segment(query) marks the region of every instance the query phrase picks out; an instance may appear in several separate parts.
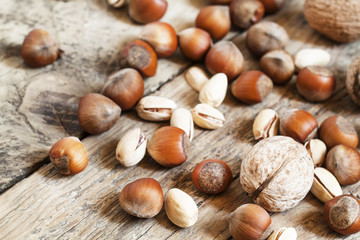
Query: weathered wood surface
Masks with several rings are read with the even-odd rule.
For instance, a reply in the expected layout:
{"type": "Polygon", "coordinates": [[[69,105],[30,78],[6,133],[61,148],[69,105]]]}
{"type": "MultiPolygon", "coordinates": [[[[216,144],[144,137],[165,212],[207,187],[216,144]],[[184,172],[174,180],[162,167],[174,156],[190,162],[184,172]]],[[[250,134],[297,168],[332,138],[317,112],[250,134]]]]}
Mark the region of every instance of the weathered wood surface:
{"type": "MultiPolygon", "coordinates": [[[[286,49],[292,54],[305,47],[320,47],[327,50],[333,57],[331,65],[337,78],[335,94],[327,102],[319,104],[308,103],[296,92],[295,77],[285,86],[276,86],[264,102],[251,106],[240,103],[229,94],[219,109],[224,113],[226,120],[224,127],[213,132],[196,128],[190,159],[182,165],[171,169],[162,168],[148,156],[138,165],[130,168],[123,168],[115,158],[115,148],[118,141],[128,129],[137,126],[142,128],[148,138],[158,128],[169,123],[154,123],[141,121],[134,112],[124,113],[116,125],[108,132],[95,136],[84,135],[76,120],[77,100],[85,93],[98,91],[107,75],[117,68],[116,63],[117,53],[126,42],[136,37],[142,27],[129,21],[125,9],[117,10],[110,9],[103,0],[91,1],[30,1],[25,8],[20,6],[21,0],[11,1],[0,0],[0,95],[2,112],[0,134],[0,191],[12,187],[0,195],[0,239],[87,239],[91,238],[112,239],[228,239],[227,215],[242,204],[251,201],[243,191],[239,182],[239,173],[241,161],[254,143],[251,130],[253,119],[262,108],[272,108],[280,113],[290,108],[302,108],[312,113],[320,123],[327,117],[336,113],[347,117],[355,126],[358,132],[360,128],[359,110],[351,101],[346,92],[344,82],[347,67],[360,49],[360,43],[336,44],[321,37],[306,24],[302,12],[302,1],[288,1],[284,9],[276,15],[268,17],[285,27],[292,39],[286,49]],[[152,177],[159,181],[165,194],[170,188],[176,187],[182,189],[193,197],[199,208],[199,220],[194,226],[187,229],[180,229],[170,222],[163,209],[154,219],[138,219],[127,214],[120,208],[117,198],[122,188],[128,183],[141,177],[152,177]],[[67,54],[53,65],[40,69],[28,69],[19,57],[20,46],[26,33],[34,27],[45,28],[56,37],[67,54]],[[84,172],[72,177],[61,176],[46,160],[48,150],[55,141],[66,135],[84,136],[83,142],[90,155],[89,165],[84,172]],[[209,196],[196,190],[191,181],[190,173],[196,164],[205,158],[220,158],[228,163],[233,172],[234,180],[227,192],[217,196],[209,196]],[[27,178],[12,186],[27,175],[27,178]]],[[[191,108],[198,103],[198,94],[185,83],[182,73],[191,63],[182,58],[179,52],[170,58],[161,60],[157,75],[145,81],[146,93],[172,98],[181,107],[191,108]]],[[[272,229],[284,226],[297,228],[298,239],[344,239],[326,226],[322,216],[323,204],[310,194],[295,208],[283,213],[272,214],[272,229]]],[[[172,23],[177,31],[193,25],[198,10],[208,2],[204,1],[169,1],[169,9],[162,21],[172,23]]],[[[244,34],[233,31],[226,38],[234,36],[233,40],[243,53],[246,60],[245,70],[259,68],[257,61],[247,51],[244,44],[244,34]]],[[[360,196],[359,184],[343,188],[345,192],[360,196]]],[[[358,233],[346,239],[360,239],[358,233]]]]}

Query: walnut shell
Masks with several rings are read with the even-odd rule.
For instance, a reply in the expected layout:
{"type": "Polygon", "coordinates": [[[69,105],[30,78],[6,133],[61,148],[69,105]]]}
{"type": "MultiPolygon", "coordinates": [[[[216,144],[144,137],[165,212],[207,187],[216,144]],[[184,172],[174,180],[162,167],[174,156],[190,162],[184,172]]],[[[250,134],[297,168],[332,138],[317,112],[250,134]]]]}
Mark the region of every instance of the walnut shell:
{"type": "Polygon", "coordinates": [[[322,34],[335,41],[340,42],[351,42],[356,40],[360,38],[360,0],[346,0],[348,1],[340,0],[306,0],[304,7],[304,15],[310,26],[322,34]]]}
{"type": "Polygon", "coordinates": [[[349,67],[347,72],[346,85],[348,93],[354,103],[360,106],[360,57],[353,61],[349,67]]]}
{"type": "Polygon", "coordinates": [[[243,189],[252,197],[253,201],[271,212],[281,212],[296,206],[306,195],[309,191],[312,185],[314,173],[314,164],[305,147],[291,138],[283,136],[275,136],[262,140],[255,144],[241,164],[240,179],[243,189]]]}

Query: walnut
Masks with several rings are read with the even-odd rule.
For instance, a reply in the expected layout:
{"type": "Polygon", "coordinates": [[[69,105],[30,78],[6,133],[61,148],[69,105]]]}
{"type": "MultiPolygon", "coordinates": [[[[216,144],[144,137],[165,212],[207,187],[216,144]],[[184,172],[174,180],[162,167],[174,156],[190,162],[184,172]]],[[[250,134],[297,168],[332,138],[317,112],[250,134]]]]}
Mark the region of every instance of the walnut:
{"type": "Polygon", "coordinates": [[[310,26],[322,34],[335,41],[340,42],[349,42],[354,41],[360,38],[360,0],[346,0],[348,1],[340,0],[306,0],[304,7],[304,15],[310,26]]]}
{"type": "Polygon", "coordinates": [[[260,141],[251,149],[245,159],[241,162],[240,181],[243,188],[255,202],[271,212],[281,212],[296,206],[306,195],[309,191],[312,185],[314,173],[314,164],[305,147],[291,138],[283,136],[275,136],[260,141]]]}
{"type": "Polygon", "coordinates": [[[347,72],[346,85],[348,93],[353,101],[355,103],[360,106],[360,57],[356,59],[355,59],[349,67],[347,72]]]}

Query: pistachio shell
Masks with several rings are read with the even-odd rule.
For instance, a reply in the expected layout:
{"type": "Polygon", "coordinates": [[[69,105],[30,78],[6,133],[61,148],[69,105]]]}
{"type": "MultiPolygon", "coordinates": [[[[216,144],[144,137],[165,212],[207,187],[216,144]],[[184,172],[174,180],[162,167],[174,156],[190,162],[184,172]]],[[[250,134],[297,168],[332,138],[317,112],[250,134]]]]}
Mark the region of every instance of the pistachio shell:
{"type": "Polygon", "coordinates": [[[187,82],[195,91],[200,92],[201,89],[205,83],[209,81],[209,79],[207,75],[204,70],[199,67],[195,66],[193,66],[187,70],[184,76],[187,82]]]}
{"type": "Polygon", "coordinates": [[[199,100],[201,103],[205,103],[211,106],[216,107],[220,106],[224,99],[225,98],[228,85],[228,81],[227,76],[223,73],[217,73],[219,74],[215,74],[208,82],[207,81],[201,89],[199,95],[199,100]]]}
{"type": "Polygon", "coordinates": [[[276,230],[269,236],[268,240],[296,240],[297,238],[297,234],[295,229],[291,227],[289,228],[284,227],[277,230],[276,230]]]}
{"type": "Polygon", "coordinates": [[[277,113],[274,110],[270,109],[262,109],[256,117],[253,124],[253,133],[255,140],[259,140],[277,135],[278,134],[279,122],[279,117],[277,113]]]}
{"type": "Polygon", "coordinates": [[[136,108],[137,113],[139,117],[145,120],[154,121],[165,121],[170,119],[173,111],[177,106],[175,102],[169,99],[164,97],[154,96],[146,96],[148,97],[143,97],[139,102],[136,108]]]}
{"type": "Polygon", "coordinates": [[[340,185],[335,177],[331,172],[326,169],[321,167],[317,167],[314,171],[314,179],[313,184],[310,191],[320,200],[325,203],[330,200],[334,197],[341,195],[342,195],[342,190],[340,185]]]}
{"type": "Polygon", "coordinates": [[[185,132],[189,138],[190,141],[192,141],[194,132],[194,124],[192,115],[190,111],[184,108],[179,108],[175,110],[174,111],[170,120],[170,125],[173,126],[177,127],[185,131],[185,132]]]}
{"type": "Polygon", "coordinates": [[[314,48],[310,49],[303,49],[296,53],[295,57],[294,58],[294,62],[297,70],[301,70],[303,68],[307,66],[325,66],[330,62],[331,58],[330,54],[324,50],[317,48],[314,48]]]}
{"type": "Polygon", "coordinates": [[[191,110],[192,114],[195,124],[199,126],[200,127],[207,129],[217,129],[223,126],[225,119],[223,114],[219,111],[211,106],[207,104],[198,104],[191,110]]]}

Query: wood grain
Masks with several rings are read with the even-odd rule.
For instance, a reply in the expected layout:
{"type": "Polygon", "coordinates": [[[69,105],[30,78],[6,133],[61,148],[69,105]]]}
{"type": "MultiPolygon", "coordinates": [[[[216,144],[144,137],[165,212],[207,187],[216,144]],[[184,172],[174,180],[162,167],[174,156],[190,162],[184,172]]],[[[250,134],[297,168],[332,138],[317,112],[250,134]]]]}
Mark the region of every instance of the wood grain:
{"type": "MultiPolygon", "coordinates": [[[[254,105],[243,105],[228,93],[224,102],[219,108],[226,118],[224,127],[213,131],[196,128],[189,158],[183,165],[169,169],[160,166],[147,155],[138,165],[125,169],[115,158],[115,150],[117,143],[127,130],[134,127],[140,127],[148,138],[161,126],[167,126],[170,122],[154,123],[140,120],[134,111],[123,113],[116,125],[106,133],[94,136],[84,135],[77,123],[76,112],[78,98],[88,92],[97,92],[108,74],[116,69],[116,56],[121,47],[139,33],[141,26],[136,25],[129,20],[124,9],[118,11],[109,8],[104,1],[30,1],[28,8],[35,9],[39,16],[18,7],[20,0],[10,2],[1,0],[4,6],[0,10],[0,47],[0,104],[3,114],[0,118],[1,126],[0,154],[1,160],[0,189],[9,189],[0,195],[0,239],[230,239],[228,228],[228,215],[239,206],[252,201],[242,189],[239,180],[239,172],[242,159],[256,142],[252,135],[252,123],[257,113],[264,108],[272,108],[280,113],[290,108],[300,108],[312,112],[320,124],[328,115],[341,114],[351,121],[359,132],[360,126],[359,111],[347,95],[344,84],[346,69],[360,48],[360,43],[338,44],[325,39],[312,30],[305,22],[302,12],[303,1],[290,0],[278,14],[267,17],[285,27],[291,39],[286,48],[292,55],[304,47],[319,47],[325,49],[332,55],[331,68],[335,73],[337,86],[334,95],[324,103],[308,103],[296,92],[295,77],[286,86],[276,86],[270,95],[261,103],[254,105]],[[178,228],[167,219],[164,209],[153,219],[139,219],[126,214],[118,205],[118,195],[126,184],[142,177],[151,177],[159,181],[165,193],[173,187],[180,188],[193,197],[199,208],[199,220],[194,226],[186,229],[178,228]],[[59,61],[43,69],[28,69],[18,56],[20,45],[25,34],[33,27],[43,27],[56,36],[67,54],[59,61]],[[89,164],[83,173],[71,177],[62,176],[49,164],[42,164],[49,148],[58,138],[68,135],[82,136],[84,144],[89,153],[89,164]],[[191,170],[205,158],[219,158],[227,162],[233,173],[234,179],[228,191],[213,197],[200,192],[191,183],[191,170]],[[34,166],[44,165],[33,173],[34,166]],[[16,181],[28,177],[12,186],[16,181]]],[[[194,63],[186,61],[179,52],[169,59],[161,59],[157,76],[145,80],[146,94],[168,97],[176,102],[179,107],[191,108],[198,103],[198,94],[187,85],[183,76],[184,70],[194,63]]],[[[286,212],[272,214],[272,223],[267,232],[283,226],[296,228],[299,239],[345,239],[328,228],[322,216],[323,204],[310,193],[298,206],[286,212]]],[[[192,26],[197,13],[207,1],[169,1],[169,9],[163,20],[172,23],[177,30],[192,26]]],[[[258,61],[249,54],[244,44],[245,34],[234,30],[227,36],[241,49],[245,59],[245,70],[259,69],[258,61]]],[[[343,188],[344,192],[360,197],[360,183],[343,188]]],[[[356,234],[346,239],[359,239],[360,234],[356,234]]]]}

